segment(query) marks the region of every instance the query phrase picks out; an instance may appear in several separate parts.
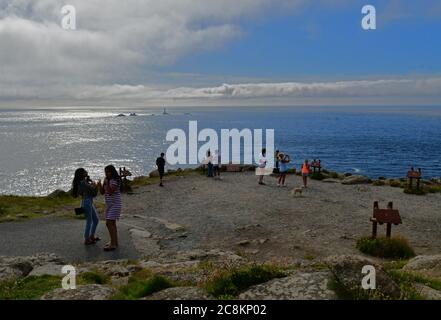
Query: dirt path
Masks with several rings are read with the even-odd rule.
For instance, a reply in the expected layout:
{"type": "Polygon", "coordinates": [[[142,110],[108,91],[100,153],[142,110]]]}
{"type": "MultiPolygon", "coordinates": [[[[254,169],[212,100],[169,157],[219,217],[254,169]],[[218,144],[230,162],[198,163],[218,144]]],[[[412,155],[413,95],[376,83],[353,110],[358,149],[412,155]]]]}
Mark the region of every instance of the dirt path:
{"type": "MultiPolygon", "coordinates": [[[[143,255],[155,255],[159,252],[172,254],[182,250],[218,248],[238,252],[252,259],[259,260],[291,260],[320,257],[338,253],[355,253],[355,242],[358,237],[370,234],[371,226],[369,219],[372,214],[373,201],[378,200],[383,208],[390,200],[399,209],[404,223],[397,227],[393,226],[393,234],[399,233],[407,237],[418,254],[432,254],[441,252],[441,194],[432,194],[422,197],[405,195],[401,189],[382,186],[360,185],[349,186],[338,183],[310,182],[310,186],[303,196],[293,197],[290,192],[292,187],[301,185],[301,178],[294,176],[288,176],[289,188],[277,188],[275,178],[267,177],[268,186],[259,186],[253,173],[231,173],[223,175],[223,181],[218,181],[200,176],[170,177],[163,188],[153,185],[138,188],[134,195],[127,195],[124,199],[124,217],[122,222],[131,228],[135,228],[140,231],[135,233],[134,240],[143,255]]],[[[385,233],[385,227],[380,225],[379,234],[385,233]]]]}

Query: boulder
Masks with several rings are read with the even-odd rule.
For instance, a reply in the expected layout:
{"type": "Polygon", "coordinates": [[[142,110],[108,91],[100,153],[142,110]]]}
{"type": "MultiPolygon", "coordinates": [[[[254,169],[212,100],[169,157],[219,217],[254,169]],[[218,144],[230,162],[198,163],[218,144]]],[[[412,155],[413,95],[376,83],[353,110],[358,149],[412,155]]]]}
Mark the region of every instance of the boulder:
{"type": "Polygon", "coordinates": [[[325,178],[327,179],[323,179],[322,182],[329,183],[338,183],[342,182],[338,179],[332,178],[325,178]]]}
{"type": "Polygon", "coordinates": [[[93,284],[91,285],[78,286],[76,289],[71,289],[67,290],[60,288],[54,290],[44,295],[40,300],[106,300],[110,298],[116,292],[115,289],[109,286],[93,284]]]}
{"type": "Polygon", "coordinates": [[[205,290],[201,288],[195,287],[175,287],[173,288],[169,288],[155,293],[142,299],[143,300],[214,300],[216,299],[205,290]]]}
{"type": "Polygon", "coordinates": [[[414,286],[415,290],[426,300],[441,300],[441,291],[436,290],[420,283],[415,283],[414,286]]]}
{"type": "Polygon", "coordinates": [[[149,175],[150,178],[159,177],[159,172],[158,170],[154,170],[150,172],[149,175]]]}
{"type": "Polygon", "coordinates": [[[368,184],[372,182],[370,178],[364,176],[358,175],[354,176],[349,176],[344,178],[341,182],[342,184],[347,185],[366,184],[368,184]]]}
{"type": "Polygon", "coordinates": [[[408,262],[403,268],[403,270],[417,272],[430,277],[441,277],[441,254],[439,255],[422,255],[415,257],[408,262]]]}
{"type": "Polygon", "coordinates": [[[23,257],[0,257],[0,280],[10,278],[16,278],[25,277],[31,274],[32,270],[44,267],[50,268],[49,266],[57,265],[60,267],[59,272],[61,272],[61,265],[64,265],[63,261],[53,254],[44,254],[37,254],[33,256],[23,257]]]}
{"type": "Polygon", "coordinates": [[[353,255],[342,255],[340,256],[332,256],[326,259],[325,263],[329,268],[338,282],[348,291],[357,290],[364,290],[361,285],[362,279],[366,276],[362,272],[363,267],[367,265],[375,266],[376,276],[376,291],[391,298],[396,299],[400,298],[401,294],[401,290],[398,286],[383,269],[382,267],[371,260],[364,257],[353,255]]]}
{"type": "Polygon", "coordinates": [[[47,264],[34,268],[29,274],[29,276],[40,276],[47,275],[58,276],[62,276],[62,269],[64,265],[60,265],[51,263],[53,264],[47,264]]]}
{"type": "Polygon", "coordinates": [[[305,272],[298,272],[291,276],[272,280],[268,282],[259,285],[253,286],[239,295],[239,299],[244,300],[330,300],[337,299],[336,294],[328,288],[328,283],[333,275],[329,272],[313,272],[309,273],[305,272]]]}

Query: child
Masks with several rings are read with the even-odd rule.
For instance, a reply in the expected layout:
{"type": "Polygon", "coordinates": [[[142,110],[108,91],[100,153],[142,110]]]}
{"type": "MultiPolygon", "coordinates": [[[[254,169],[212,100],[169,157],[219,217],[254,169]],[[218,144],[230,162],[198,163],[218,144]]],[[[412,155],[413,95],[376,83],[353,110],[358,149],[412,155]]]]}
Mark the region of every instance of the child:
{"type": "Polygon", "coordinates": [[[283,186],[281,187],[286,187],[285,182],[286,177],[288,168],[288,164],[290,161],[288,155],[284,155],[283,153],[280,153],[278,157],[279,165],[279,173],[280,171],[278,182],[278,187],[283,186]]]}
{"type": "Polygon", "coordinates": [[[206,160],[208,170],[207,177],[213,177],[213,158],[209,149],[207,152],[206,160]]]}
{"type": "Polygon", "coordinates": [[[117,171],[114,166],[110,165],[105,168],[105,177],[103,184],[99,183],[99,187],[101,194],[105,195],[105,200],[106,210],[105,214],[106,220],[106,225],[108,229],[111,241],[104,248],[105,251],[113,251],[117,249],[119,244],[118,239],[116,221],[120,219],[121,212],[122,208],[121,193],[122,182],[120,177],[117,171]]]}
{"type": "Polygon", "coordinates": [[[302,176],[304,187],[305,188],[307,188],[307,179],[309,175],[310,171],[310,166],[309,168],[308,160],[305,160],[302,166],[301,170],[302,176]]]}

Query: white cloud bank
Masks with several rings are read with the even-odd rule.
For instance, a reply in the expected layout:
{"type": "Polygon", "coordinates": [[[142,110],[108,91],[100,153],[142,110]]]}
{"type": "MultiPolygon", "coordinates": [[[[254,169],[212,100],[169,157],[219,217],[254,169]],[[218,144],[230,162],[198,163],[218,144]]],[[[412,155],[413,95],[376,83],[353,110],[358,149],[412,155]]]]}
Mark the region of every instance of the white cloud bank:
{"type": "MultiPolygon", "coordinates": [[[[249,103],[254,99],[285,99],[287,104],[300,99],[345,99],[369,97],[423,97],[433,102],[440,101],[441,78],[350,81],[305,83],[301,82],[224,84],[219,86],[194,88],[190,87],[165,88],[144,85],[155,82],[155,67],[169,65],[184,56],[196,52],[216,49],[228,42],[242,36],[240,21],[245,18],[251,18],[285,8],[295,9],[307,1],[303,0],[93,0],[68,0],[77,10],[77,31],[66,31],[61,28],[61,9],[67,2],[59,0],[0,0],[0,106],[9,106],[14,103],[29,105],[31,101],[40,101],[44,104],[85,104],[89,103],[114,104],[118,103],[145,105],[169,101],[200,104],[213,103],[249,103]]],[[[333,4],[335,0],[319,1],[333,4]]]]}

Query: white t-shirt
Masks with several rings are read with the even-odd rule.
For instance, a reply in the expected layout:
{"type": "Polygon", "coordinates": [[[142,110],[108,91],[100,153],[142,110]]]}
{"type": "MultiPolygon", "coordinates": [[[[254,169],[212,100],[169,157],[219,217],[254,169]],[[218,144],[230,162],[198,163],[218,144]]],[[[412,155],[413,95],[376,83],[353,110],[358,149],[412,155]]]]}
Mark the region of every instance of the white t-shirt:
{"type": "Polygon", "coordinates": [[[259,168],[264,168],[266,167],[267,159],[263,154],[260,154],[259,161],[259,168]]]}

